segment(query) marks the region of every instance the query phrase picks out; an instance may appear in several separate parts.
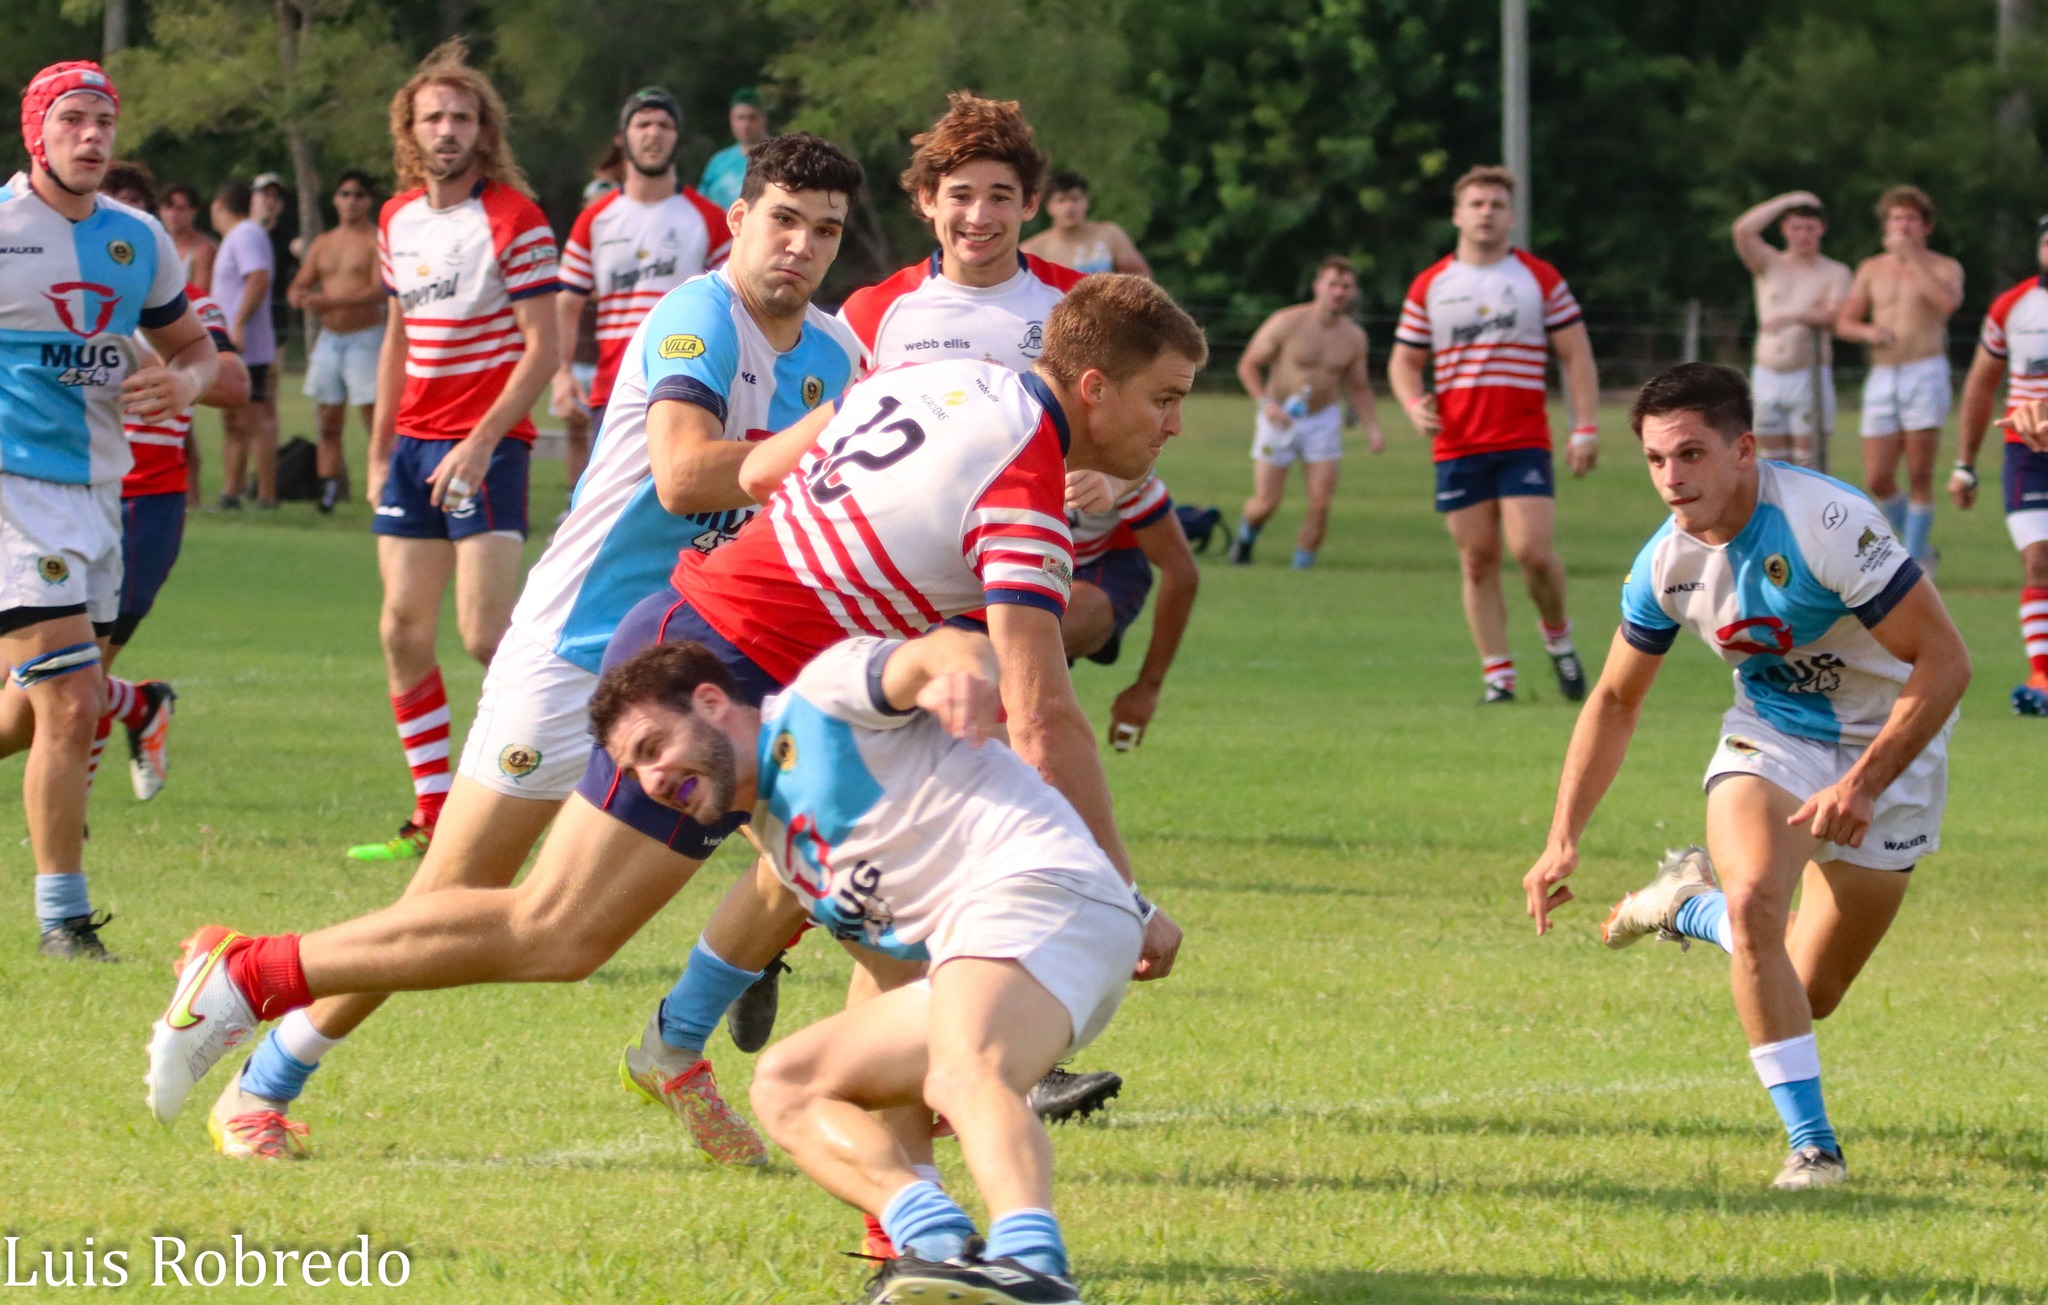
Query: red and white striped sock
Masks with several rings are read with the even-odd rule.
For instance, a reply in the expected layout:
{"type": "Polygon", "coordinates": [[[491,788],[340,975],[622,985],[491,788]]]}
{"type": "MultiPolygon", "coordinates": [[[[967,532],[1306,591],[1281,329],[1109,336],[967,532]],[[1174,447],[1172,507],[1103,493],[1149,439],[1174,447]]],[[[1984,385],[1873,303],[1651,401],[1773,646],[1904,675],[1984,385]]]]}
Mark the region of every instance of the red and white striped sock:
{"type": "Polygon", "coordinates": [[[422,829],[432,829],[438,818],[451,784],[449,757],[450,715],[440,672],[437,666],[423,681],[391,700],[401,745],[412,774],[416,805],[411,822],[422,829]]]}
{"type": "Polygon", "coordinates": [[[1499,689],[1512,693],[1516,687],[1516,673],[1512,657],[1483,659],[1483,675],[1486,686],[1490,689],[1499,689]]]}
{"type": "Polygon", "coordinates": [[[139,692],[136,683],[109,675],[106,679],[108,699],[107,716],[128,728],[140,728],[149,708],[147,698],[139,692]]]}
{"type": "Polygon", "coordinates": [[[110,713],[102,717],[98,723],[89,754],[86,792],[89,800],[94,781],[106,746],[110,736],[114,718],[110,713]]]}
{"type": "Polygon", "coordinates": [[[1539,628],[1547,654],[1558,656],[1576,651],[1572,638],[1572,624],[1568,619],[1559,626],[1553,626],[1546,622],[1539,620],[1539,628]]]}
{"type": "Polygon", "coordinates": [[[2020,623],[2032,678],[2038,681],[2048,681],[2048,587],[2023,587],[2020,611],[2020,623]]]}

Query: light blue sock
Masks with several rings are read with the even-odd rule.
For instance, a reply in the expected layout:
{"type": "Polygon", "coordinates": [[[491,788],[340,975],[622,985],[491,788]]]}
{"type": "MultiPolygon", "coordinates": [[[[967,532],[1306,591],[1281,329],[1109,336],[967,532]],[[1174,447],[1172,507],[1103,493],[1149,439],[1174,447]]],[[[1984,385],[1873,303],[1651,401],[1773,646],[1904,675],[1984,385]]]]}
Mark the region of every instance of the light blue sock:
{"type": "Polygon", "coordinates": [[[83,872],[60,874],[38,875],[34,877],[34,894],[35,912],[44,931],[55,928],[68,919],[91,914],[86,876],[83,872]]]}
{"type": "Polygon", "coordinates": [[[880,1215],[883,1230],[899,1251],[929,1261],[941,1261],[961,1255],[968,1237],[976,1232],[971,1219],[940,1187],[930,1181],[920,1180],[907,1185],[892,1198],[880,1215]]]}
{"type": "Polygon", "coordinates": [[[1675,917],[1676,930],[1686,937],[1711,943],[1732,955],[1732,935],[1728,922],[1728,910],[1725,894],[1717,889],[1694,896],[1681,906],[1675,917]]]}
{"type": "Polygon", "coordinates": [[[301,1095],[308,1079],[318,1067],[318,1063],[308,1064],[294,1057],[280,1046],[278,1030],[272,1029],[242,1069],[241,1083],[244,1090],[257,1096],[279,1101],[291,1101],[301,1095]]]}
{"type": "Polygon", "coordinates": [[[1935,514],[1935,506],[1930,504],[1909,504],[1905,512],[1903,540],[1910,556],[1922,562],[1931,554],[1931,532],[1935,514]]]}
{"type": "Polygon", "coordinates": [[[1316,551],[1297,548],[1293,554],[1293,569],[1307,569],[1313,566],[1317,557],[1316,551]]]}
{"type": "Polygon", "coordinates": [[[762,971],[745,971],[729,964],[710,950],[701,936],[694,946],[684,971],[660,1006],[659,1025],[661,1038],[668,1046],[701,1054],[713,1030],[733,1002],[762,975],[762,971]]]}
{"type": "Polygon", "coordinates": [[[1241,543],[1249,544],[1255,542],[1263,528],[1262,526],[1255,526],[1242,518],[1236,536],[1241,543]]]}
{"type": "Polygon", "coordinates": [[[1789,1148],[1795,1150],[1811,1145],[1839,1154],[1840,1147],[1825,1110],[1816,1038],[1811,1032],[1801,1036],[1752,1048],[1749,1053],[1760,1079],[1767,1089],[1787,1131],[1789,1148]]]}
{"type": "Polygon", "coordinates": [[[1067,1278],[1070,1273],[1068,1257],[1058,1222],[1051,1212],[1040,1209],[1023,1209],[1007,1214],[991,1222],[983,1258],[989,1260],[1012,1258],[1039,1272],[1067,1278]]]}
{"type": "Polygon", "coordinates": [[[1905,525],[1908,499],[1906,495],[1901,494],[1881,501],[1879,505],[1885,516],[1892,526],[1895,535],[1903,536],[1905,525]]]}

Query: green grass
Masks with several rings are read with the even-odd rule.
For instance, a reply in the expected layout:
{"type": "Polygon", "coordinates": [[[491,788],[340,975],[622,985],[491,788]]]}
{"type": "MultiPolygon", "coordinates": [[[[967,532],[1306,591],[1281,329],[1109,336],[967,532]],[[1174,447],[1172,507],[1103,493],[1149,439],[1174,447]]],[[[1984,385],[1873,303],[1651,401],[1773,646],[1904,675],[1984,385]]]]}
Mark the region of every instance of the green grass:
{"type": "MultiPolygon", "coordinates": [[[[1956,739],[1945,852],[1922,867],[1896,930],[1822,1038],[1830,1100],[1857,1175],[1849,1189],[1784,1200],[1762,1190],[1782,1153],[1781,1131],[1747,1064],[1718,955],[1653,945],[1610,956],[1593,935],[1603,902],[1642,881],[1659,849],[1700,836],[1699,775],[1729,691],[1725,669],[1691,643],[1671,656],[1626,771],[1593,829],[1563,932],[1539,943],[1520,909],[1519,877],[1539,850],[1572,711],[1547,683],[1526,599],[1514,595],[1515,636],[1536,701],[1485,712],[1422,452],[1389,408],[1394,452],[1351,458],[1323,565],[1304,575],[1285,570],[1298,495],[1248,571],[1208,564],[1193,628],[1146,746],[1106,760],[1141,880],[1189,935],[1175,977],[1137,990],[1081,1065],[1121,1069],[1130,1081],[1104,1123],[1058,1131],[1058,1203],[1093,1303],[2007,1301],[2048,1299],[2048,907],[2040,890],[2042,722],[2010,718],[2002,699],[2019,671],[2014,560],[1993,506],[1940,519],[1944,588],[1979,662],[1956,739]]],[[[857,1221],[780,1160],[761,1174],[719,1172],[692,1159],[672,1121],[621,1091],[613,1068],[738,864],[728,853],[587,983],[402,997],[329,1061],[302,1104],[318,1158],[291,1168],[227,1164],[208,1149],[201,1120],[217,1077],[173,1130],[157,1128],[142,1106],[143,1044],[179,937],[213,918],[256,930],[306,930],[386,903],[405,872],[344,863],[339,849],[394,826],[408,800],[383,693],[366,507],[327,520],[298,504],[273,518],[197,516],[165,601],[128,654],[128,672],[172,677],[182,690],[171,785],[152,805],[133,804],[117,764],[100,787],[89,854],[96,903],[114,908],[119,968],[58,967],[34,958],[25,847],[15,854],[18,911],[0,943],[0,1228],[22,1247],[127,1248],[132,1288],[146,1286],[152,1234],[291,1247],[342,1247],[360,1233],[412,1255],[409,1302],[743,1302],[844,1300],[858,1290],[857,1221]]],[[[1604,650],[1622,571],[1660,515],[1617,414],[1609,414],[1608,466],[1561,491],[1561,537],[1587,651],[1604,650]]],[[[1247,486],[1248,405],[1202,397],[1163,467],[1179,499],[1236,508],[1247,486]]],[[[785,984],[785,1028],[827,1014],[840,1000],[846,961],[812,943],[785,984]]],[[[443,666],[464,719],[480,679],[444,625],[443,666]]],[[[1076,674],[1098,721],[1136,662],[1076,674]]],[[[751,1064],[720,1037],[712,1057],[740,1102],[751,1064]]],[[[545,520],[559,501],[559,464],[540,465],[534,503],[545,520]]],[[[246,1301],[370,1295],[298,1287],[235,1292],[246,1301]]]]}

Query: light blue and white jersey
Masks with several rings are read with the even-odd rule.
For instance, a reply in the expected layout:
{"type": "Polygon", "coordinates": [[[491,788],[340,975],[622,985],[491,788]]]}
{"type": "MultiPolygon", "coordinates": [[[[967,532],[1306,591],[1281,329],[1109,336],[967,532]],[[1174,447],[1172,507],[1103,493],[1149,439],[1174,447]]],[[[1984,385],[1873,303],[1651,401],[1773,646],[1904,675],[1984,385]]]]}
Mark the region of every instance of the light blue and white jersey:
{"type": "Polygon", "coordinates": [[[934,718],[921,710],[895,711],[882,693],[882,667],[903,641],[861,637],[831,645],[809,663],[787,690],[762,703],[756,826],[778,874],[805,905],[812,920],[835,935],[905,959],[929,959],[925,944],[950,906],[998,879],[1025,874],[1059,873],[1077,893],[1138,914],[1137,903],[1070,803],[1006,745],[992,740],[977,748],[949,736],[934,718]]]}
{"type": "Polygon", "coordinates": [[[120,480],[133,464],[119,409],[119,386],[138,364],[132,335],[139,329],[168,326],[185,312],[185,283],[176,247],[154,217],[100,195],[92,216],[75,223],[48,206],[19,172],[0,191],[0,473],[65,484],[90,485],[120,480]]]}
{"type": "Polygon", "coordinates": [[[570,514],[529,576],[513,617],[562,657],[595,673],[616,624],[634,604],[665,587],[681,550],[693,547],[706,553],[735,534],[757,507],[678,517],[662,508],[651,473],[646,428],[648,404],[672,399],[705,408],[722,422],[726,440],[758,441],[795,423],[819,403],[838,398],[853,377],[860,344],[837,319],[808,306],[799,342],[785,352],[776,352],[748,313],[723,270],[698,277],[668,292],[642,321],[627,345],[588,467],[576,489],[570,514]]]}
{"type": "Polygon", "coordinates": [[[1670,648],[1681,626],[1693,631],[1735,668],[1736,702],[1784,733],[1829,743],[1866,743],[1881,731],[1911,670],[1869,634],[1921,578],[1922,571],[1895,539],[1883,514],[1858,490],[1824,475],[1769,461],[1760,463],[1759,498],[1752,518],[1734,540],[1718,547],[1664,523],[1639,554],[1622,589],[1623,635],[1633,647],[1659,656],[1670,648]]]}

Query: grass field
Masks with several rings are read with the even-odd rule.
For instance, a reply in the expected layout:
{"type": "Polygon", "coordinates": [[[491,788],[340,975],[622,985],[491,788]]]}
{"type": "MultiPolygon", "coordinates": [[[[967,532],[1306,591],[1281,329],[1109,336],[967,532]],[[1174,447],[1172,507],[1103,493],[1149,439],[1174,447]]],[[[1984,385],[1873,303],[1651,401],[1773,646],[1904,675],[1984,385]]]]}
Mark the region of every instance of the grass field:
{"type": "MultiPolygon", "coordinates": [[[[1605,902],[1643,880],[1659,850],[1700,836],[1699,775],[1729,693],[1725,669],[1693,643],[1671,655],[1628,767],[1592,831],[1563,931],[1539,943],[1520,909],[1519,877],[1539,850],[1572,711],[1549,682],[1526,599],[1514,594],[1516,642],[1535,701],[1482,711],[1450,550],[1432,513],[1425,455],[1389,406],[1393,453],[1352,458],[1321,567],[1285,570],[1298,497],[1245,571],[1207,562],[1195,622],[1147,744],[1106,762],[1141,880],[1188,930],[1172,979],[1139,989],[1080,1065],[1122,1070],[1129,1085],[1102,1122],[1057,1132],[1058,1202],[1094,1305],[2048,1300],[2048,896],[2042,892],[2044,722],[2011,718],[2003,698],[2019,674],[2015,564],[1994,506],[1941,517],[1942,584],[1980,668],[1955,743],[1945,852],[1922,867],[1895,932],[1821,1038],[1831,1105],[1856,1175],[1850,1188],[1787,1199],[1762,1190],[1782,1156],[1782,1132],[1744,1057],[1718,953],[1649,945],[1611,956],[1594,934],[1605,902]]],[[[324,520],[309,508],[193,519],[179,571],[124,666],[180,687],[172,783],[155,803],[135,805],[115,757],[94,806],[88,862],[121,967],[58,966],[35,958],[24,846],[0,956],[0,1231],[17,1236],[24,1275],[48,1248],[126,1249],[131,1290],[148,1290],[152,1235],[289,1248],[403,1247],[412,1277],[399,1289],[221,1288],[239,1301],[370,1298],[431,1302],[835,1302],[858,1293],[858,1221],[779,1160],[758,1174],[700,1165],[672,1121],[621,1091],[613,1068],[740,861],[726,852],[607,967],[583,985],[468,990],[400,999],[329,1060],[301,1105],[317,1158],[294,1168],[228,1164],[209,1150],[202,1121],[217,1075],[174,1130],[159,1129],[142,1105],[143,1041],[166,996],[175,943],[199,923],[301,931],[387,903],[405,871],[347,864],[342,846],[388,832],[409,801],[383,693],[366,507],[324,520]]],[[[1589,659],[1605,650],[1623,570],[1660,515],[1618,413],[1607,413],[1607,466],[1561,491],[1561,538],[1589,659]]],[[[1161,466],[1180,500],[1238,506],[1247,483],[1248,405],[1203,397],[1161,466]]],[[[785,1028],[835,1008],[847,962],[812,942],[784,986],[785,1028]]],[[[461,723],[481,679],[444,624],[443,659],[461,723]]],[[[1135,666],[1078,671],[1081,697],[1099,721],[1135,666]]],[[[729,1094],[743,1103],[751,1064],[719,1035],[712,1054],[729,1094]]],[[[560,464],[538,465],[536,517],[559,505],[560,464]]],[[[0,1286],[22,1301],[76,1293],[0,1286]]]]}

